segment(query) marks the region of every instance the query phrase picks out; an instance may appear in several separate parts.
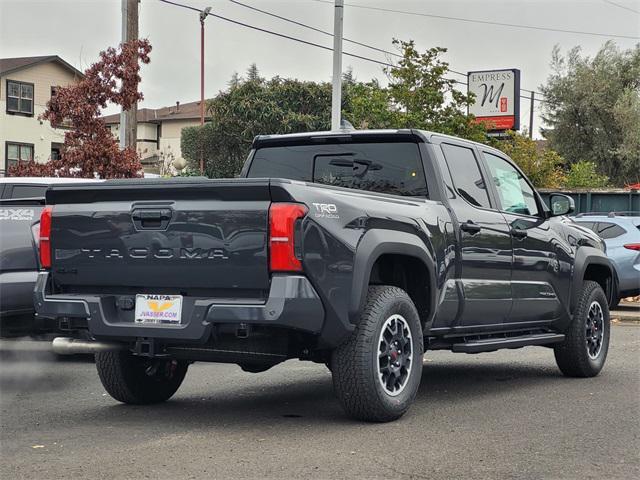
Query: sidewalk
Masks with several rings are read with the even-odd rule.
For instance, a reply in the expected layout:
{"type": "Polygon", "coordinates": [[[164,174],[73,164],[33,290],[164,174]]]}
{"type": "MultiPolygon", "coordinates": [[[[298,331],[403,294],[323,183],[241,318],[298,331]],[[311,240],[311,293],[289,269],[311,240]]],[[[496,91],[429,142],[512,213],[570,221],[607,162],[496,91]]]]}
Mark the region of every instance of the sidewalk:
{"type": "Polygon", "coordinates": [[[628,322],[633,323],[640,323],[640,303],[621,302],[618,307],[614,310],[610,312],[610,317],[613,323],[624,323],[628,322]]]}

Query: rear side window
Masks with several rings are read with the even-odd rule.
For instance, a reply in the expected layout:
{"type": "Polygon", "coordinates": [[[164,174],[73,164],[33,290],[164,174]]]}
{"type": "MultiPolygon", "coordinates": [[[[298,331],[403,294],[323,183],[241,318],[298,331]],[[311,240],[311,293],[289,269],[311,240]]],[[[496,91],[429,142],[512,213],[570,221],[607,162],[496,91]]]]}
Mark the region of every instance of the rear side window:
{"type": "Polygon", "coordinates": [[[597,232],[600,237],[604,239],[612,239],[620,236],[626,233],[626,230],[620,226],[616,224],[608,222],[599,222],[598,225],[597,232]]]}
{"type": "Polygon", "coordinates": [[[473,205],[479,207],[489,208],[490,204],[486,185],[482,176],[479,166],[472,149],[448,144],[441,144],[456,190],[460,196],[473,205]]]}
{"type": "Polygon", "coordinates": [[[595,223],[593,222],[577,222],[579,225],[587,228],[593,231],[595,231],[595,223]]]}
{"type": "Polygon", "coordinates": [[[309,151],[309,146],[292,146],[290,147],[279,147],[265,148],[256,150],[247,175],[250,178],[281,178],[305,181],[312,181],[313,159],[313,155],[309,151]]]}
{"type": "Polygon", "coordinates": [[[46,191],[48,187],[40,185],[14,185],[12,190],[11,197],[12,199],[31,198],[37,198],[44,197],[46,191]]]}
{"type": "Polygon", "coordinates": [[[407,196],[427,196],[428,192],[425,177],[417,144],[408,142],[368,143],[321,145],[308,145],[289,147],[273,147],[260,149],[256,151],[248,173],[249,178],[263,177],[282,178],[307,181],[343,187],[407,196]]]}

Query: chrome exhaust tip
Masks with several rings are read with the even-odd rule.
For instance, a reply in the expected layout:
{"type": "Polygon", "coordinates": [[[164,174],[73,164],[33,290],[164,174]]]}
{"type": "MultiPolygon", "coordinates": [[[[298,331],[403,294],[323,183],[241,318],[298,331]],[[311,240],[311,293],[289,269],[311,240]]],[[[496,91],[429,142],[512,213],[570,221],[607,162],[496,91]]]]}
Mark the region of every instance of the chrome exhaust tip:
{"type": "Polygon", "coordinates": [[[91,341],[66,337],[56,337],[52,342],[52,349],[55,354],[62,355],[89,354],[100,352],[125,349],[125,345],[111,342],[105,342],[91,341]]]}

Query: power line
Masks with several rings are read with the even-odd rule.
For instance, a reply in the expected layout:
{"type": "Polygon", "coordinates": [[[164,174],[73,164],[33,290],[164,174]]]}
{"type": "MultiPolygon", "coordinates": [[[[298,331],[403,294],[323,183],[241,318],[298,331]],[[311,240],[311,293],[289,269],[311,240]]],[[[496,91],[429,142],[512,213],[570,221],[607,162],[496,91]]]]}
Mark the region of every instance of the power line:
{"type": "MultiPolygon", "coordinates": [[[[333,33],[283,16],[240,2],[236,0],[228,0],[232,3],[267,15],[311,30],[329,36],[333,37],[333,33]]],[[[403,57],[400,54],[386,50],[351,39],[343,36],[343,41],[357,45],[389,55],[397,57],[403,57]]]]}
{"type": "MultiPolygon", "coordinates": [[[[275,36],[293,41],[333,52],[333,48],[298,38],[252,25],[209,12],[209,15],[234,24],[275,36]]],[[[344,55],[392,68],[396,67],[395,65],[367,57],[343,51],[344,55]]],[[[193,11],[202,12],[202,10],[191,6],[168,0],[158,0],[161,2],[188,9],[193,11]]],[[[468,87],[468,83],[445,77],[445,80],[453,81],[454,83],[468,87]]],[[[535,102],[545,103],[544,99],[534,98],[535,102]]],[[[521,88],[520,91],[530,92],[534,91],[521,88]]],[[[543,93],[535,92],[538,95],[543,96],[543,93]]],[[[466,74],[461,74],[466,77],[466,74]]],[[[453,70],[448,70],[453,72],[453,70]]]]}
{"type": "MultiPolygon", "coordinates": [[[[329,36],[333,37],[333,33],[280,15],[249,5],[240,2],[236,0],[229,0],[230,2],[244,7],[282,20],[329,36]]],[[[344,41],[367,48],[399,58],[403,58],[400,54],[386,50],[345,37],[342,37],[344,41]]],[[[449,68],[448,70],[453,73],[462,76],[467,77],[467,73],[460,72],[449,68]]]]}
{"type": "MultiPolygon", "coordinates": [[[[333,33],[318,28],[277,14],[251,6],[235,0],[229,0],[230,2],[247,8],[282,20],[326,35],[333,37],[333,33]]],[[[368,48],[401,58],[402,58],[402,55],[382,49],[357,41],[348,39],[344,36],[343,40],[368,48]]],[[[448,68],[449,72],[468,78],[468,74],[448,68]]],[[[533,91],[522,88],[519,90],[531,93],[533,91]]],[[[535,92],[537,95],[544,96],[541,92],[535,92]]],[[[457,82],[461,84],[464,83],[466,86],[466,82],[457,82]]]]}
{"type": "MultiPolygon", "coordinates": [[[[208,15],[234,24],[265,33],[275,36],[329,51],[333,51],[333,48],[316,43],[288,35],[262,28],[209,12],[208,15]]],[[[343,51],[343,55],[367,61],[391,68],[396,67],[393,64],[352,53],[343,51]]],[[[161,2],[189,9],[195,11],[202,12],[200,9],[168,0],[158,0],[161,2]]],[[[452,79],[446,79],[461,85],[467,85],[467,83],[452,79]]]]}
{"type": "Polygon", "coordinates": [[[177,6],[195,11],[202,13],[204,11],[203,10],[198,8],[182,4],[167,0],[159,0],[160,2],[169,4],[177,6]]]}
{"type": "Polygon", "coordinates": [[[640,14],[640,11],[636,10],[626,6],[622,5],[619,4],[609,0],[603,0],[603,2],[614,6],[625,10],[630,11],[635,13],[640,14]]]}
{"type": "MultiPolygon", "coordinates": [[[[573,34],[597,36],[609,38],[619,38],[636,40],[640,39],[638,36],[634,36],[583,31],[561,29],[528,25],[472,19],[461,17],[457,17],[416,12],[364,5],[350,4],[345,3],[345,6],[380,11],[390,13],[398,13],[407,15],[418,16],[447,20],[507,27],[557,32],[573,34]]],[[[311,0],[315,2],[333,4],[328,0],[311,0]]]]}

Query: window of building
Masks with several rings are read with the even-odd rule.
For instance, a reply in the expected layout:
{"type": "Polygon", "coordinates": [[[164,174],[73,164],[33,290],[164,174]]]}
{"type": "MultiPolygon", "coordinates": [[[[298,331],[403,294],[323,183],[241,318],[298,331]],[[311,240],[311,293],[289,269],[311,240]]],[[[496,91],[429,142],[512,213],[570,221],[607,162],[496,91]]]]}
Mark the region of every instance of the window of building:
{"type": "Polygon", "coordinates": [[[34,85],[30,83],[20,82],[11,80],[7,80],[7,105],[6,107],[7,113],[21,114],[28,115],[33,115],[34,111],[33,99],[34,97],[34,85]]]}
{"type": "Polygon", "coordinates": [[[489,208],[490,204],[486,186],[479,167],[472,149],[464,147],[448,144],[441,145],[455,188],[459,195],[472,205],[479,207],[489,208]]]}
{"type": "Polygon", "coordinates": [[[534,191],[522,174],[512,165],[504,159],[500,157],[487,152],[483,152],[484,157],[494,184],[498,193],[501,210],[511,213],[534,216],[538,215],[539,211],[534,191]]]}
{"type": "Polygon", "coordinates": [[[51,160],[58,160],[61,158],[61,154],[63,145],[62,143],[51,142],[51,152],[50,156],[51,160]]]}
{"type": "Polygon", "coordinates": [[[34,146],[30,144],[6,142],[6,147],[5,156],[6,160],[5,171],[7,173],[9,168],[21,162],[28,162],[34,158],[34,146]]]}

